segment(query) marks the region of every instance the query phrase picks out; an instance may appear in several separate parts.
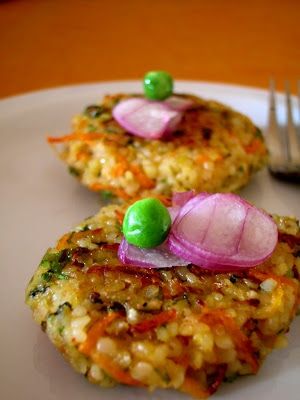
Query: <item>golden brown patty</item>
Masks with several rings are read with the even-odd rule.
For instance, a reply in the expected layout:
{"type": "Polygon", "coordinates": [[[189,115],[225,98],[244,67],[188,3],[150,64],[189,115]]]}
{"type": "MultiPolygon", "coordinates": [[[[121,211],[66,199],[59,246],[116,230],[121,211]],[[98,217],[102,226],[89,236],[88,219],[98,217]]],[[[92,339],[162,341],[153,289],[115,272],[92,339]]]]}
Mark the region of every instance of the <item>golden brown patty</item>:
{"type": "Polygon", "coordinates": [[[300,234],[298,222],[292,218],[274,217],[279,229],[279,241],[271,258],[262,265],[241,273],[212,273],[192,265],[167,269],[148,269],[121,265],[117,257],[118,244],[121,239],[120,225],[126,206],[111,205],[102,209],[96,216],[85,221],[73,231],[63,236],[54,248],[48,250],[27,288],[26,301],[33,311],[34,318],[48,335],[53,343],[78,372],[82,373],[92,382],[104,386],[111,386],[118,383],[149,388],[175,388],[200,398],[208,396],[216,390],[222,381],[230,381],[240,375],[256,373],[268,353],[285,345],[285,335],[298,308],[299,296],[300,251],[300,234]]]}
{"type": "Polygon", "coordinates": [[[260,130],[245,116],[220,103],[204,100],[195,96],[184,95],[195,102],[195,107],[185,112],[181,122],[170,140],[147,140],[129,134],[112,118],[112,108],[122,99],[133,96],[120,94],[112,96],[106,96],[101,104],[87,107],[85,111],[73,119],[72,133],[63,137],[48,139],[51,144],[62,144],[62,148],[58,148],[60,158],[67,163],[70,172],[78,178],[81,182],[92,190],[109,192],[123,199],[128,199],[152,194],[168,196],[173,192],[190,190],[214,192],[224,192],[235,191],[247,184],[253,173],[264,166],[266,159],[266,148],[260,130]]]}

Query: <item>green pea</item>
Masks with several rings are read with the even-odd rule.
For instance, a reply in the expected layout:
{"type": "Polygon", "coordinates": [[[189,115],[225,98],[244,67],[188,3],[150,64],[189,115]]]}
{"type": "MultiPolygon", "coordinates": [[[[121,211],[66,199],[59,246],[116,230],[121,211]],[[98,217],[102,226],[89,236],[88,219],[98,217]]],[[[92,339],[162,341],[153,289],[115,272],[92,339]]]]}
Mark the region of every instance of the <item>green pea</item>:
{"type": "Polygon", "coordinates": [[[158,200],[154,198],[147,198],[138,201],[129,207],[125,215],[123,223],[123,233],[126,239],[129,243],[142,248],[150,248],[155,247],[163,243],[167,236],[171,225],[171,217],[166,207],[158,200]]]}
{"type": "Polygon", "coordinates": [[[173,80],[170,74],[166,72],[162,71],[150,71],[145,75],[144,80],[144,89],[145,95],[148,99],[153,100],[163,100],[167,98],[172,95],[173,89],[173,80]]]}

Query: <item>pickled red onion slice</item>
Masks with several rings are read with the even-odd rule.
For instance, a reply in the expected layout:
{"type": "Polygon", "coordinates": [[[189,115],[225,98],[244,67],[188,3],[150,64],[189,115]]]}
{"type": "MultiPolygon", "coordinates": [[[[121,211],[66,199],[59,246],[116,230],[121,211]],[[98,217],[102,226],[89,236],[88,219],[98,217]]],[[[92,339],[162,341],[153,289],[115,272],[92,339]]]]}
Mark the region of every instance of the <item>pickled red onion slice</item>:
{"type": "Polygon", "coordinates": [[[185,111],[195,106],[195,102],[191,99],[179,96],[174,96],[171,96],[165,100],[164,99],[164,104],[166,104],[172,109],[178,111],[185,111]]]}
{"type": "Polygon", "coordinates": [[[195,191],[191,190],[192,191],[181,192],[177,192],[173,194],[172,199],[172,206],[179,206],[181,207],[185,204],[196,195],[195,191]]]}
{"type": "Polygon", "coordinates": [[[165,244],[163,244],[155,248],[147,249],[140,248],[130,244],[124,239],[123,239],[119,247],[118,252],[118,256],[121,261],[125,264],[148,268],[169,268],[175,266],[185,266],[191,263],[178,257],[174,254],[169,251],[165,244]]]}
{"type": "Polygon", "coordinates": [[[169,250],[178,256],[196,265],[215,270],[232,270],[240,268],[248,268],[259,264],[268,258],[272,253],[277,243],[278,237],[277,227],[273,220],[264,212],[254,207],[234,194],[216,194],[199,198],[197,196],[188,201],[180,210],[172,226],[168,241],[169,250]]]}
{"type": "Polygon", "coordinates": [[[149,139],[159,139],[169,134],[175,130],[182,117],[182,112],[172,109],[166,104],[162,102],[149,101],[141,98],[130,98],[122,101],[115,106],[113,110],[113,116],[120,125],[129,132],[137,136],[149,139]]]}
{"type": "MultiPolygon", "coordinates": [[[[196,197],[196,192],[192,190],[191,191],[181,192],[176,192],[173,194],[172,201],[172,207],[168,208],[172,220],[172,224],[175,220],[175,219],[180,211],[182,206],[184,205],[190,200],[195,197],[196,197]]],[[[203,192],[203,193],[198,194],[197,197],[198,199],[203,198],[207,198],[208,194],[203,192]]]]}

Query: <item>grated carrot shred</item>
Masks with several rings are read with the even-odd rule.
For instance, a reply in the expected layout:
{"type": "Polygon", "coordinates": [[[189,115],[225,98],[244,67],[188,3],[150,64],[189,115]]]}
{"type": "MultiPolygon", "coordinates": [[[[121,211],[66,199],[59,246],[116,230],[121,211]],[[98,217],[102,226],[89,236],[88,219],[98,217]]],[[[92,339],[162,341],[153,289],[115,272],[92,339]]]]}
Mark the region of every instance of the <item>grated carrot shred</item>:
{"type": "Polygon", "coordinates": [[[176,317],[176,311],[174,310],[167,310],[169,311],[164,311],[154,316],[153,318],[147,319],[143,321],[132,326],[131,329],[139,333],[149,332],[151,330],[168,322],[173,321],[176,317]]]}
{"type": "Polygon", "coordinates": [[[138,165],[132,164],[130,167],[130,169],[135,176],[137,180],[142,187],[146,189],[150,189],[154,187],[155,185],[153,180],[148,177],[145,173],[138,165]]]}
{"type": "Polygon", "coordinates": [[[97,183],[96,183],[89,185],[89,188],[94,191],[98,191],[107,190],[111,192],[115,195],[125,200],[127,200],[131,197],[122,189],[118,188],[111,187],[113,186],[97,183]]]}
{"type": "MultiPolygon", "coordinates": [[[[151,194],[149,197],[155,198],[159,200],[167,207],[171,206],[172,202],[171,198],[170,197],[158,194],[151,193],[151,194]]],[[[143,196],[135,196],[130,200],[129,204],[132,204],[139,200],[140,200],[145,197],[143,196]]]]}
{"type": "Polygon", "coordinates": [[[92,326],[88,332],[88,336],[85,342],[79,346],[79,351],[88,356],[96,363],[109,375],[114,379],[119,382],[123,384],[135,386],[143,386],[140,382],[131,377],[129,373],[125,371],[121,368],[108,356],[94,351],[97,342],[100,337],[104,335],[106,328],[121,314],[115,313],[111,313],[101,319],[96,321],[92,326]]]}
{"type": "Polygon", "coordinates": [[[201,385],[201,383],[190,377],[185,377],[184,381],[181,387],[180,388],[181,391],[186,393],[190,395],[195,398],[202,399],[209,397],[210,393],[210,392],[201,385]]]}
{"type": "Polygon", "coordinates": [[[93,361],[99,365],[104,371],[114,379],[120,383],[132,386],[144,386],[142,383],[135,379],[131,377],[130,373],[125,371],[118,366],[111,358],[103,354],[100,355],[99,353],[94,353],[92,356],[93,361]]]}
{"type": "MultiPolygon", "coordinates": [[[[296,301],[292,310],[292,314],[293,316],[296,314],[298,307],[300,303],[300,291],[299,284],[295,281],[292,279],[285,276],[279,276],[273,273],[260,271],[255,269],[250,269],[248,273],[249,277],[251,277],[256,279],[260,281],[263,281],[269,278],[270,278],[276,281],[280,286],[285,285],[289,285],[293,290],[296,297],[296,301]]],[[[283,291],[281,296],[282,298],[283,296],[283,291]]],[[[274,305],[275,303],[275,298],[274,300],[274,305]]]]}
{"type": "Polygon", "coordinates": [[[59,240],[56,247],[59,251],[64,249],[68,247],[69,246],[68,242],[68,238],[69,239],[71,234],[69,233],[65,234],[59,239],[59,240]]]}
{"type": "Polygon", "coordinates": [[[298,292],[299,288],[299,285],[294,281],[292,279],[285,276],[280,276],[273,273],[260,271],[255,269],[250,269],[247,274],[251,277],[258,279],[259,281],[263,281],[269,278],[271,278],[278,282],[280,284],[285,284],[291,286],[294,290],[298,292]]]}
{"type": "Polygon", "coordinates": [[[120,212],[119,210],[115,210],[115,212],[117,219],[118,222],[122,227],[124,218],[124,213],[120,212]]]}
{"type": "Polygon", "coordinates": [[[120,314],[118,313],[111,313],[105,316],[105,317],[98,320],[92,325],[87,334],[87,338],[85,342],[81,343],[79,347],[79,351],[88,356],[89,356],[94,349],[99,338],[104,334],[106,329],[116,318],[120,316],[120,314]]]}
{"type": "Polygon", "coordinates": [[[195,161],[196,163],[201,165],[205,162],[210,161],[210,160],[207,155],[201,154],[200,154],[196,157],[195,161]]]}
{"type": "Polygon", "coordinates": [[[254,374],[258,371],[259,366],[257,361],[253,355],[253,349],[251,341],[247,337],[241,330],[234,320],[223,312],[225,311],[220,309],[214,310],[206,309],[201,317],[201,320],[206,323],[210,326],[221,324],[227,329],[231,336],[240,355],[240,358],[247,362],[251,367],[254,374]]]}
{"type": "Polygon", "coordinates": [[[260,139],[256,138],[254,139],[253,139],[249,145],[244,146],[246,153],[251,154],[257,153],[264,154],[266,153],[266,150],[264,146],[263,147],[263,143],[260,139]]]}
{"type": "Polygon", "coordinates": [[[116,142],[119,142],[120,136],[108,134],[104,132],[103,133],[97,132],[84,133],[80,132],[75,132],[63,136],[57,137],[47,137],[47,141],[51,144],[55,144],[64,143],[72,141],[80,141],[87,142],[96,140],[105,139],[116,142]]]}

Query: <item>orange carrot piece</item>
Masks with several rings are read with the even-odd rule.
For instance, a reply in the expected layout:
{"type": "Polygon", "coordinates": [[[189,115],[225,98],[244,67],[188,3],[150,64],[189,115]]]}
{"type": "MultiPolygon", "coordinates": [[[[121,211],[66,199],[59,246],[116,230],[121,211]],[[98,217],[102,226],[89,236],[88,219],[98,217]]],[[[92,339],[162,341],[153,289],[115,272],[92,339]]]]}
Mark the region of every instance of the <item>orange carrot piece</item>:
{"type": "Polygon", "coordinates": [[[117,381],[123,384],[135,386],[143,386],[140,382],[131,377],[129,373],[126,372],[117,365],[111,358],[106,355],[94,352],[95,347],[98,340],[105,332],[105,329],[121,314],[115,313],[111,313],[101,319],[96,321],[89,331],[86,341],[79,346],[79,351],[86,355],[91,357],[94,362],[98,364],[101,368],[113,378],[117,381]]]}
{"type": "Polygon", "coordinates": [[[69,247],[68,239],[70,238],[71,234],[72,233],[68,233],[64,235],[59,239],[59,240],[56,247],[59,251],[69,247]]]}
{"type": "Polygon", "coordinates": [[[167,310],[169,311],[164,311],[154,316],[153,318],[147,319],[143,321],[132,326],[132,330],[137,332],[140,333],[147,332],[156,328],[157,327],[162,325],[168,322],[173,321],[176,317],[176,311],[174,310],[167,310]]]}
{"type": "Polygon", "coordinates": [[[291,286],[294,290],[294,291],[298,293],[299,289],[299,285],[294,281],[292,279],[285,276],[279,276],[273,273],[268,273],[254,269],[250,269],[248,272],[248,275],[261,281],[263,281],[269,278],[271,278],[278,282],[279,284],[283,284],[291,286]]]}
{"type": "Polygon", "coordinates": [[[190,395],[195,398],[202,399],[209,397],[210,393],[208,390],[203,387],[202,387],[201,383],[200,383],[194,379],[189,377],[185,377],[185,379],[181,387],[180,388],[181,391],[186,393],[190,395]]]}
{"type": "Polygon", "coordinates": [[[76,155],[76,160],[87,161],[89,158],[89,154],[85,151],[79,151],[76,155]]]}
{"type": "Polygon", "coordinates": [[[122,189],[118,188],[111,187],[113,186],[97,183],[93,183],[95,184],[91,184],[89,187],[91,190],[96,191],[106,190],[110,191],[118,197],[119,197],[125,200],[127,200],[131,197],[122,189]]]}
{"type": "Polygon", "coordinates": [[[124,218],[124,213],[120,212],[119,210],[115,210],[115,215],[116,213],[118,223],[122,226],[124,218]]]}
{"type": "Polygon", "coordinates": [[[115,167],[114,167],[112,171],[112,175],[115,177],[119,177],[123,175],[125,174],[123,173],[125,173],[127,169],[126,165],[123,165],[125,164],[118,162],[120,163],[117,163],[115,167]]]}
{"type": "Polygon", "coordinates": [[[155,185],[153,180],[148,177],[145,173],[139,166],[135,165],[131,165],[130,168],[130,169],[133,173],[138,181],[142,187],[146,189],[150,189],[154,187],[155,185]]]}
{"type": "Polygon", "coordinates": [[[200,154],[196,157],[195,162],[198,164],[202,165],[204,162],[209,161],[209,159],[206,155],[202,154],[200,154]]]}
{"type": "Polygon", "coordinates": [[[151,197],[157,198],[159,200],[166,206],[168,207],[171,206],[172,202],[171,198],[163,195],[157,194],[151,194],[151,197]]]}
{"type": "Polygon", "coordinates": [[[264,154],[266,153],[266,150],[264,146],[263,145],[262,141],[260,139],[256,138],[255,140],[254,138],[250,144],[245,146],[244,148],[246,152],[246,153],[251,154],[257,153],[264,154]]]}
{"type": "Polygon", "coordinates": [[[247,337],[241,330],[232,318],[224,314],[224,310],[213,310],[207,309],[202,317],[201,315],[201,320],[211,326],[219,324],[223,325],[229,332],[234,343],[239,353],[241,358],[245,361],[251,366],[253,373],[255,373],[258,371],[259,365],[257,361],[253,355],[253,349],[251,341],[247,337]]]}
{"type": "Polygon", "coordinates": [[[295,315],[297,311],[298,307],[300,303],[300,289],[299,285],[295,281],[290,278],[284,276],[280,276],[276,275],[277,274],[263,272],[255,269],[250,269],[248,273],[249,276],[254,278],[260,281],[263,281],[269,278],[271,278],[275,280],[280,285],[289,285],[293,289],[297,300],[294,305],[292,312],[292,315],[295,315]]]}
{"type": "Polygon", "coordinates": [[[72,141],[80,141],[87,142],[95,140],[106,139],[110,141],[117,142],[121,141],[120,140],[120,136],[118,135],[114,135],[108,134],[104,132],[93,132],[87,133],[75,132],[70,134],[59,137],[47,137],[47,139],[48,143],[53,144],[64,143],[72,141]]]}
{"type": "Polygon", "coordinates": [[[92,132],[93,133],[75,133],[77,132],[59,137],[48,137],[47,139],[48,143],[53,144],[59,143],[63,143],[75,140],[84,141],[89,141],[93,140],[102,139],[104,136],[104,134],[92,132]]]}
{"type": "Polygon", "coordinates": [[[99,365],[105,372],[118,382],[128,385],[133,386],[144,386],[142,383],[131,377],[131,375],[127,372],[122,369],[109,357],[103,354],[95,353],[94,353],[92,357],[93,361],[99,365]]]}
{"type": "Polygon", "coordinates": [[[87,334],[87,338],[85,342],[82,343],[79,347],[79,351],[86,355],[90,355],[91,353],[94,349],[96,345],[98,339],[105,333],[105,329],[118,317],[121,315],[117,313],[111,313],[109,314],[103,318],[96,321],[89,330],[87,334]]]}

